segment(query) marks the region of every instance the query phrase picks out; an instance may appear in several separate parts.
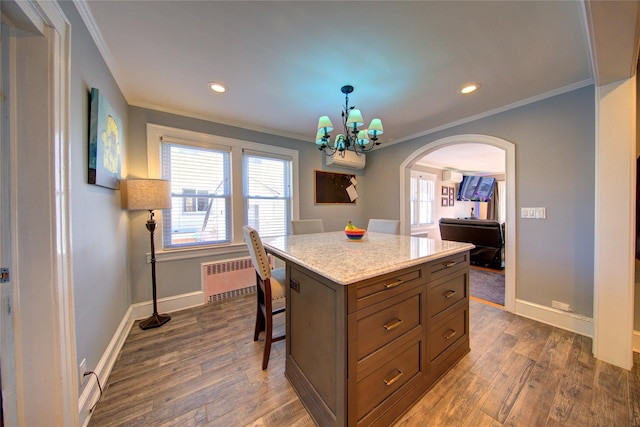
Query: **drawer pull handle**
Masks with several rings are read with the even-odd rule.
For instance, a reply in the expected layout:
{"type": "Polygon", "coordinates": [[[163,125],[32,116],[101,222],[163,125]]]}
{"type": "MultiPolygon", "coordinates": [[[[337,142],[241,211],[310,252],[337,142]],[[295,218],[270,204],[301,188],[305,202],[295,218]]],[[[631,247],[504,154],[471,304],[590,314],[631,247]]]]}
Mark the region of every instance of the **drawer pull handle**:
{"type": "Polygon", "coordinates": [[[445,298],[449,298],[456,294],[456,291],[454,290],[450,290],[443,293],[443,295],[445,298]]]}
{"type": "Polygon", "coordinates": [[[389,283],[385,285],[385,289],[389,289],[394,288],[402,284],[403,282],[403,280],[396,280],[396,281],[389,283]]]}
{"type": "Polygon", "coordinates": [[[384,329],[385,329],[388,331],[395,329],[403,323],[403,320],[399,319],[395,319],[393,322],[383,325],[384,329]]]}
{"type": "Polygon", "coordinates": [[[403,372],[399,370],[397,370],[397,374],[392,378],[389,379],[385,379],[384,382],[387,386],[390,386],[396,382],[403,374],[403,372]]]}
{"type": "Polygon", "coordinates": [[[454,337],[457,333],[455,330],[451,329],[450,329],[442,336],[447,340],[448,340],[454,337]]]}
{"type": "Polygon", "coordinates": [[[443,265],[445,268],[449,268],[457,264],[455,261],[449,261],[451,262],[443,263],[443,265]]]}

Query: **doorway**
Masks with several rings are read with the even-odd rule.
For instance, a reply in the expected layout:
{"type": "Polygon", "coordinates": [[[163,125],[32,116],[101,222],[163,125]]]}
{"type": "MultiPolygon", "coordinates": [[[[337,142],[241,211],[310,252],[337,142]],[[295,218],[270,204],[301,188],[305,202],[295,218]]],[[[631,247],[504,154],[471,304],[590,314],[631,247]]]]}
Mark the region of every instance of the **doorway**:
{"type": "Polygon", "coordinates": [[[4,0],[2,4],[2,79],[3,83],[2,140],[2,171],[9,170],[8,175],[1,175],[0,194],[2,204],[2,250],[11,257],[10,285],[2,288],[4,293],[10,288],[11,304],[1,301],[0,313],[3,334],[0,340],[4,421],[6,425],[78,425],[77,373],[73,316],[73,290],[71,280],[71,259],[69,197],[69,137],[70,25],[57,3],[35,0],[17,2],[4,0]],[[12,347],[7,350],[5,334],[13,329],[12,347]],[[36,354],[39,363],[31,363],[36,354]],[[15,328],[9,325],[5,322],[14,322],[15,328]]]}
{"type": "Polygon", "coordinates": [[[400,166],[400,214],[403,224],[403,234],[410,235],[410,203],[409,186],[411,170],[414,164],[427,155],[444,147],[462,144],[483,144],[492,145],[505,151],[505,191],[506,197],[505,228],[505,311],[515,312],[516,266],[515,256],[516,228],[515,175],[515,145],[503,139],[481,134],[465,134],[444,138],[425,145],[414,152],[405,159],[400,166]]]}

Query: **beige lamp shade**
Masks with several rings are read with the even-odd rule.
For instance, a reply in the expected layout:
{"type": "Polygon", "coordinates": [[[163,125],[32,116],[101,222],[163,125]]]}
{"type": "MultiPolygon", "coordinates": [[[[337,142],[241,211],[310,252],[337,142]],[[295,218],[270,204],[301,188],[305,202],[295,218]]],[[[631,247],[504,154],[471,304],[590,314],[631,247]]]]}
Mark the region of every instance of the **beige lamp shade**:
{"type": "Polygon", "coordinates": [[[375,136],[383,134],[383,126],[380,118],[373,118],[371,122],[368,129],[368,133],[375,136]]]}
{"type": "Polygon", "coordinates": [[[369,138],[366,130],[360,130],[357,135],[357,143],[361,146],[363,146],[370,143],[369,138]]]}
{"type": "Polygon", "coordinates": [[[328,116],[324,115],[326,116],[322,116],[319,118],[318,127],[318,133],[322,133],[325,134],[330,132],[333,130],[333,126],[328,116]]]}
{"type": "Polygon", "coordinates": [[[359,109],[353,109],[348,113],[348,117],[346,123],[348,127],[356,128],[363,125],[364,123],[362,116],[362,115],[359,109]]]}
{"type": "Polygon", "coordinates": [[[172,208],[171,197],[171,192],[170,181],[158,179],[126,179],[122,184],[121,189],[122,193],[123,207],[129,210],[144,210],[167,209],[172,208]]]}

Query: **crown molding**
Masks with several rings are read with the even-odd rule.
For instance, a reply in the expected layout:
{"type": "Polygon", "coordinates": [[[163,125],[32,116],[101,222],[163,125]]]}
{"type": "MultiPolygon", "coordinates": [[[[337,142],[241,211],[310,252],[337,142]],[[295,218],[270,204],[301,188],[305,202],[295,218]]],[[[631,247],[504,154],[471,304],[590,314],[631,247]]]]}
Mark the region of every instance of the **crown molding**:
{"type": "Polygon", "coordinates": [[[119,87],[125,99],[127,91],[126,82],[121,72],[102,35],[90,9],[89,2],[85,0],[72,0],[91,36],[95,44],[112,75],[116,83],[119,87]]]}

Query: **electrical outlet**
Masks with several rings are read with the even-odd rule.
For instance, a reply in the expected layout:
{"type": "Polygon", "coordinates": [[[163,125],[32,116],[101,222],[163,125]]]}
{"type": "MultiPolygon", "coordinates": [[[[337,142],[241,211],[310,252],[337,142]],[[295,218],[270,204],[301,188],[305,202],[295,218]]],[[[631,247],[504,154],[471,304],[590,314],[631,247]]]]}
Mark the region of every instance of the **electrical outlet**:
{"type": "Polygon", "coordinates": [[[79,384],[82,385],[84,381],[84,374],[86,371],[86,358],[80,362],[78,370],[79,378],[79,384]]]}
{"type": "Polygon", "coordinates": [[[538,219],[546,219],[546,208],[544,207],[538,207],[536,208],[535,209],[535,218],[538,219]]]}
{"type": "Polygon", "coordinates": [[[572,311],[570,306],[569,304],[553,300],[552,301],[552,307],[560,310],[570,312],[572,311]]]}

